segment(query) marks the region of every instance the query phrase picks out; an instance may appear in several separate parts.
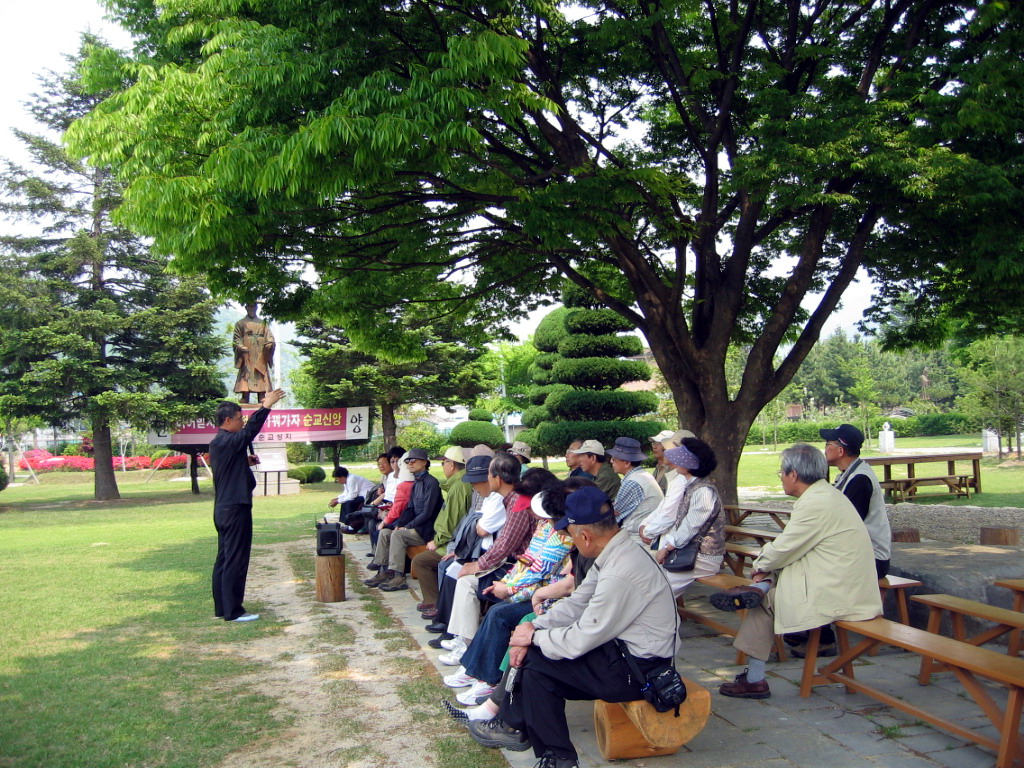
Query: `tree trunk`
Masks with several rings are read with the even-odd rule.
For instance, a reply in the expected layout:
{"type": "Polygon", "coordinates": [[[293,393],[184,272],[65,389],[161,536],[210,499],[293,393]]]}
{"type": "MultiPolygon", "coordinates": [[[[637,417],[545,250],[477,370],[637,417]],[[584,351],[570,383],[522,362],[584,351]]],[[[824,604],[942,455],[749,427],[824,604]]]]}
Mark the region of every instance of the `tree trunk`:
{"type": "Polygon", "coordinates": [[[109,419],[96,416],[92,420],[94,455],[94,499],[99,500],[115,500],[120,498],[113,463],[112,440],[109,419]]]}
{"type": "Polygon", "coordinates": [[[396,434],[397,430],[396,428],[395,405],[390,403],[382,403],[380,406],[384,446],[384,450],[388,450],[396,445],[397,441],[396,434]]]}
{"type": "Polygon", "coordinates": [[[717,462],[717,467],[711,476],[723,502],[727,504],[735,504],[738,500],[738,466],[749,430],[757,415],[757,411],[740,403],[725,400],[720,403],[705,401],[702,405],[705,413],[705,420],[703,425],[695,429],[684,424],[684,428],[690,428],[713,449],[717,462]]]}
{"type": "Polygon", "coordinates": [[[337,470],[340,466],[340,441],[334,441],[332,444],[332,459],[334,467],[337,470]]]}
{"type": "Polygon", "coordinates": [[[198,479],[198,458],[200,451],[198,450],[193,450],[188,453],[190,458],[189,465],[189,471],[192,493],[196,495],[200,494],[198,479]]]}

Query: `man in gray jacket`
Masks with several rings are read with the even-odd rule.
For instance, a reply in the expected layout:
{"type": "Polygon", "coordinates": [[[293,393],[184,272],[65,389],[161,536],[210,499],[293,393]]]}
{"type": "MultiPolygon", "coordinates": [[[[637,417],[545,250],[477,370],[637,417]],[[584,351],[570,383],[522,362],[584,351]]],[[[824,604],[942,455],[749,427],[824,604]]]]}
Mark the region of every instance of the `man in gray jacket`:
{"type": "Polygon", "coordinates": [[[668,582],[655,561],[618,526],[608,496],[598,488],[584,487],[566,497],[566,513],[554,527],[568,531],[582,557],[596,558],[586,577],[572,595],[557,602],[549,612],[519,626],[511,638],[510,664],[519,671],[514,689],[503,701],[498,719],[469,722],[471,736],[486,746],[523,750],[532,746],[542,768],[577,768],[577,753],[571,741],[564,710],[566,700],[632,701],[642,699],[641,682],[635,679],[614,641],[622,640],[644,674],[671,663],[677,624],[676,608],[668,582]]]}

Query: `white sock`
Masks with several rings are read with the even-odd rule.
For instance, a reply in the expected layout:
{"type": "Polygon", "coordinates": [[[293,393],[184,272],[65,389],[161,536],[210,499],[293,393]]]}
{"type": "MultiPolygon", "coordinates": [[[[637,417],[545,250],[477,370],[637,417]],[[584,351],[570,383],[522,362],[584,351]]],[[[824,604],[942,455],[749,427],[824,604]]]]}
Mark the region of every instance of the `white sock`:
{"type": "Polygon", "coordinates": [[[480,720],[487,721],[493,719],[498,713],[499,707],[492,701],[488,699],[481,704],[475,707],[466,710],[467,714],[469,720],[480,720]]]}
{"type": "Polygon", "coordinates": [[[763,581],[751,584],[752,587],[758,589],[762,591],[766,594],[770,589],[772,585],[772,581],[765,580],[763,581]]]}

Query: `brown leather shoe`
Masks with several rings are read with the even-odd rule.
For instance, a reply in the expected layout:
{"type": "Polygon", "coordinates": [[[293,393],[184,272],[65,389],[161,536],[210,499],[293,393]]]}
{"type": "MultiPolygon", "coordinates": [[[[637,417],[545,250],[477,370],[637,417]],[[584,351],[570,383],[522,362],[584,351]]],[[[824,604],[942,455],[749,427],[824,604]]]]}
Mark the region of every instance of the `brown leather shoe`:
{"type": "Polygon", "coordinates": [[[733,682],[729,683],[723,683],[719,689],[720,694],[730,697],[754,699],[764,699],[769,698],[771,694],[767,679],[756,683],[751,683],[747,682],[747,669],[744,672],[736,676],[733,682]]]}
{"type": "Polygon", "coordinates": [[[709,601],[716,609],[724,611],[735,611],[743,609],[751,609],[760,605],[765,593],[760,589],[749,586],[739,586],[713,594],[709,597],[709,601]]]}
{"type": "Polygon", "coordinates": [[[422,619],[432,621],[437,618],[438,612],[436,607],[432,607],[424,611],[420,614],[422,619]]]}

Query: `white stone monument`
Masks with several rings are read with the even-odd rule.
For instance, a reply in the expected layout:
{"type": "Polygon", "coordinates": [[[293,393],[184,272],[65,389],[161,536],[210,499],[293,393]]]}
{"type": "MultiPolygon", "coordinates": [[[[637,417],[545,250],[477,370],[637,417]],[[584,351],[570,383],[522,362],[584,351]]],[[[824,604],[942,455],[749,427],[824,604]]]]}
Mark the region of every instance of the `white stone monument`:
{"type": "Polygon", "coordinates": [[[882,429],[878,434],[879,449],[881,453],[889,454],[894,453],[895,447],[895,434],[891,427],[890,423],[886,421],[883,425],[882,429]]]}
{"type": "Polygon", "coordinates": [[[982,449],[984,453],[998,453],[1000,450],[999,435],[993,430],[985,428],[982,432],[982,449]]]}

